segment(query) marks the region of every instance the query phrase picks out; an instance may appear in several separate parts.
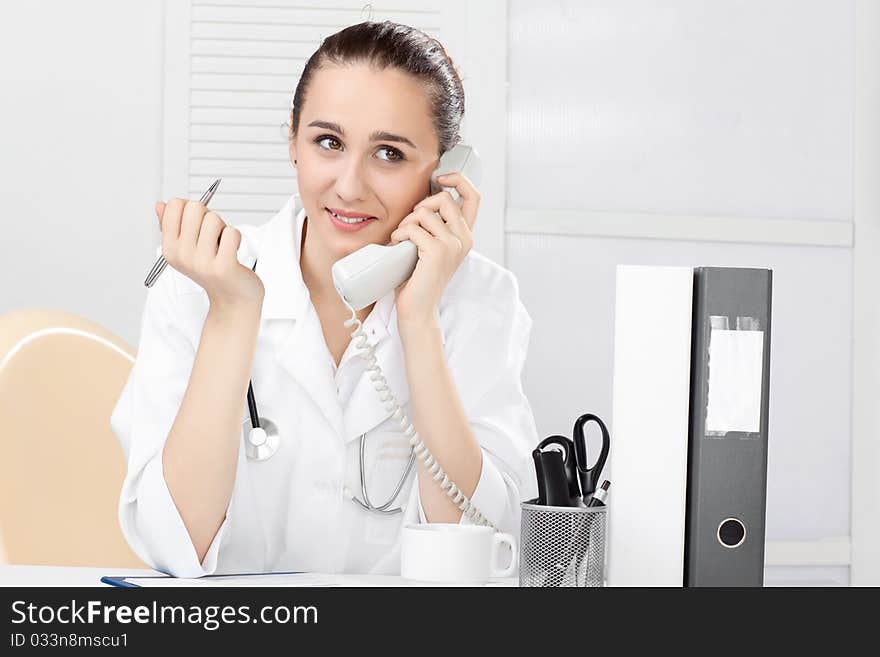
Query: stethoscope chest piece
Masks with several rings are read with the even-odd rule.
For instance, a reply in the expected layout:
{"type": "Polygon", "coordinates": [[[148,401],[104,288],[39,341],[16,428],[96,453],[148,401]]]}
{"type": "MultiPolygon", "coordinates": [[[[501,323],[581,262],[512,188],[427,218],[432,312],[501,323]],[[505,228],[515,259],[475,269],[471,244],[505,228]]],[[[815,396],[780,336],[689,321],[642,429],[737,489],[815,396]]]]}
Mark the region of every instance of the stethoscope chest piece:
{"type": "Polygon", "coordinates": [[[261,417],[259,421],[260,426],[255,428],[249,417],[243,421],[242,428],[246,454],[249,459],[260,461],[267,460],[277,452],[280,445],[280,437],[277,427],[272,421],[261,417]]]}

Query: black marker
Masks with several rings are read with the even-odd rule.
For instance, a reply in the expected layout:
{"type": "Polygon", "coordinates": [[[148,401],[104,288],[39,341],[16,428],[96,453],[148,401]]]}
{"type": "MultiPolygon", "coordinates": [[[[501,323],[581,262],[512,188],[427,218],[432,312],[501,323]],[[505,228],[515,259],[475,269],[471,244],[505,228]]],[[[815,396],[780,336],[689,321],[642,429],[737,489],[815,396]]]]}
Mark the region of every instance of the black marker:
{"type": "Polygon", "coordinates": [[[587,504],[587,507],[605,506],[605,501],[608,496],[608,491],[612,482],[605,480],[591,498],[587,504]]]}

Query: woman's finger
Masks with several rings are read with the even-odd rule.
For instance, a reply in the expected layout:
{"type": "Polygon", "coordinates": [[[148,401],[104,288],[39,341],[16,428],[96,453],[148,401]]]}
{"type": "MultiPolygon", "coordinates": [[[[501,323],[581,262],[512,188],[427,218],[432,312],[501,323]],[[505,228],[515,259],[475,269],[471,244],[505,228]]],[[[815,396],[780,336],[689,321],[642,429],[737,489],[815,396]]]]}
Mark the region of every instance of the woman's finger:
{"type": "Polygon", "coordinates": [[[211,261],[217,256],[221,234],[225,226],[225,222],[215,213],[209,212],[203,217],[196,247],[196,253],[198,258],[202,258],[206,261],[211,261]]]}
{"type": "Polygon", "coordinates": [[[417,246],[419,253],[419,257],[423,257],[425,254],[433,252],[435,245],[435,238],[426,230],[417,223],[410,223],[405,226],[401,226],[392,233],[392,240],[399,242],[410,240],[417,246]]]}
{"type": "Polygon", "coordinates": [[[237,252],[241,242],[241,234],[239,230],[231,226],[226,225],[222,229],[217,253],[218,259],[225,261],[237,260],[237,252]]]}
{"type": "Polygon", "coordinates": [[[207,207],[202,204],[195,201],[188,201],[185,206],[183,212],[183,217],[181,221],[180,236],[181,246],[190,251],[194,251],[198,242],[198,237],[204,216],[208,211],[207,207]]]}
{"type": "Polygon", "coordinates": [[[437,182],[444,187],[451,187],[455,188],[462,200],[461,211],[471,231],[475,223],[480,203],[480,195],[477,189],[466,176],[460,173],[451,173],[437,177],[437,182]]]}
{"type": "Polygon", "coordinates": [[[164,212],[165,207],[165,203],[161,201],[157,201],[154,206],[154,210],[157,217],[160,229],[161,231],[162,225],[162,219],[164,212]]]}
{"type": "Polygon", "coordinates": [[[415,209],[415,210],[404,218],[392,233],[391,237],[399,236],[402,232],[410,226],[422,226],[433,239],[437,235],[449,234],[449,230],[445,227],[445,223],[435,213],[423,208],[415,209]]]}
{"type": "Polygon", "coordinates": [[[449,227],[453,234],[463,241],[470,234],[470,229],[462,213],[461,208],[448,192],[442,191],[439,193],[428,197],[416,205],[414,209],[425,208],[439,213],[441,217],[449,227]]]}
{"type": "Polygon", "coordinates": [[[445,241],[454,236],[449,226],[441,217],[438,213],[425,207],[416,208],[413,213],[414,222],[423,227],[434,237],[445,241]]]}
{"type": "Polygon", "coordinates": [[[457,235],[451,229],[450,225],[443,220],[438,213],[430,210],[425,207],[415,209],[414,214],[418,220],[418,224],[424,228],[431,234],[433,238],[439,241],[443,244],[455,255],[461,254],[465,245],[465,241],[457,235]]]}
{"type": "Polygon", "coordinates": [[[174,198],[165,204],[161,224],[162,228],[163,248],[167,247],[176,242],[179,236],[182,212],[185,204],[184,199],[174,198]]]}

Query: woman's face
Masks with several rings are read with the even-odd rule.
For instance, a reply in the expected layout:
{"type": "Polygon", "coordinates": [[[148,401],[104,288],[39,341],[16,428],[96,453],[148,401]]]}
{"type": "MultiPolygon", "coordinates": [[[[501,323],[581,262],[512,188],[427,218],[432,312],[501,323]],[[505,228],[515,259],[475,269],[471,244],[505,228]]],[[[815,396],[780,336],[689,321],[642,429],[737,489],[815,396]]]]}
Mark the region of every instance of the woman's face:
{"type": "Polygon", "coordinates": [[[296,160],[299,193],[308,218],[308,235],[316,235],[333,258],[340,258],[369,243],[387,244],[394,229],[430,191],[430,175],[438,164],[438,139],[434,128],[428,99],[421,84],[405,72],[392,68],[377,70],[365,64],[339,66],[327,64],[314,74],[308,88],[297,132],[290,146],[291,161],[296,160]]]}

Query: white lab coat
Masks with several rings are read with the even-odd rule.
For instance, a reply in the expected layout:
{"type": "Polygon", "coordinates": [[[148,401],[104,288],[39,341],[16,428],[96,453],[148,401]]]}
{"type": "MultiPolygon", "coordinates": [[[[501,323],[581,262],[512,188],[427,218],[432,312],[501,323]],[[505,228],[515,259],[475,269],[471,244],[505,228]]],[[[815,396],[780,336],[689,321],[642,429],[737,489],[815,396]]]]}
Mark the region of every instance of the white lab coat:
{"type": "MultiPolygon", "coordinates": [[[[346,497],[346,488],[360,496],[358,437],[365,432],[367,489],[374,503],[384,503],[405,469],[410,447],[368,378],[354,343],[349,344],[337,369],[324,340],[321,325],[301,276],[299,253],[304,214],[295,195],[273,219],[260,226],[239,226],[243,236],[238,260],[250,267],[258,256],[256,271],[266,287],[251,377],[259,414],[277,424],[282,442],[276,455],[263,462],[248,460],[241,441],[234,488],[226,516],[201,564],[162,476],[162,449],[187,387],[209,302],[204,289],[169,266],[147,295],[137,359],[111,417],[111,426],[122,445],[128,466],[118,506],[123,534],[138,556],[156,569],[183,578],[209,574],[296,571],[399,574],[399,533],[404,524],[425,522],[414,466],[398,499],[405,512],[390,516],[368,512],[346,497]]],[[[438,309],[447,360],[470,425],[483,450],[482,472],[471,500],[496,527],[519,537],[520,501],[537,496],[530,453],[539,441],[532,413],[520,382],[532,321],[520,301],[514,275],[472,250],[449,282],[438,309]]],[[[387,382],[412,418],[408,386],[392,291],[377,302],[364,324],[387,382]]],[[[242,421],[248,417],[246,401],[242,400],[242,421]]]]}

